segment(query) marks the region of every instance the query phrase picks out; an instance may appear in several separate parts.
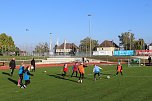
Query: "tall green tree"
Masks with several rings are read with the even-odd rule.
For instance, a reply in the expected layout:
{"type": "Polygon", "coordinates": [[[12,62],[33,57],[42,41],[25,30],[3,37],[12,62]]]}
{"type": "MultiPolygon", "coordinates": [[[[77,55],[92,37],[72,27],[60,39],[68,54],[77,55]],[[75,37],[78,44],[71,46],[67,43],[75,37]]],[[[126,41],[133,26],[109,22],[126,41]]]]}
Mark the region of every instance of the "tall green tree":
{"type": "Polygon", "coordinates": [[[20,51],[21,51],[18,47],[14,47],[16,48],[15,51],[15,55],[18,56],[20,55],[20,51]]]}
{"type": "Polygon", "coordinates": [[[134,50],[140,50],[145,49],[146,44],[145,43],[144,39],[138,39],[140,40],[135,40],[134,43],[134,50]]]}
{"type": "Polygon", "coordinates": [[[120,33],[122,34],[118,36],[119,38],[119,42],[120,40],[119,46],[125,47],[123,48],[126,50],[128,50],[133,49],[134,43],[135,38],[133,33],[129,32],[123,32],[125,33],[120,33]]]}
{"type": "Polygon", "coordinates": [[[80,52],[86,52],[90,51],[90,42],[91,44],[91,51],[95,50],[95,47],[99,45],[97,40],[91,39],[88,37],[84,38],[84,39],[80,41],[80,45],[79,46],[80,52]]]}
{"type": "Polygon", "coordinates": [[[47,42],[43,43],[39,43],[35,48],[35,52],[42,53],[49,52],[49,46],[47,42]]]}
{"type": "Polygon", "coordinates": [[[3,52],[1,53],[6,52],[11,52],[15,51],[15,45],[13,40],[11,36],[9,36],[4,33],[3,33],[1,34],[0,35],[0,52],[3,52]]]}

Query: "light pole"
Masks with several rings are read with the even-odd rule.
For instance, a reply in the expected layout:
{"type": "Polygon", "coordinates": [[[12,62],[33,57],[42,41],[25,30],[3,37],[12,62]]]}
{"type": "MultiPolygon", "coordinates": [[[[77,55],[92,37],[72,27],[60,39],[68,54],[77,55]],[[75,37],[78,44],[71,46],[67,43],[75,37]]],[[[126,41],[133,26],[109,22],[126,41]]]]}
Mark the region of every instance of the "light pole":
{"type": "Polygon", "coordinates": [[[52,36],[51,38],[52,33],[50,33],[50,44],[49,51],[49,55],[52,55],[53,54],[52,49],[52,36]]]}
{"type": "Polygon", "coordinates": [[[128,38],[126,33],[125,37],[126,36],[125,40],[126,38],[126,49],[124,50],[128,50],[128,46],[127,48],[128,44],[127,41],[128,43],[128,38]]]}
{"type": "Polygon", "coordinates": [[[133,30],[128,30],[130,41],[130,51],[131,49],[131,32],[129,32],[133,30]]]}
{"type": "Polygon", "coordinates": [[[85,45],[86,43],[86,48],[85,46],[86,50],[86,56],[87,58],[88,50],[87,39],[85,45]]]}
{"type": "Polygon", "coordinates": [[[129,31],[130,43],[130,51],[131,49],[131,33],[129,31]]]}
{"type": "Polygon", "coordinates": [[[91,16],[93,15],[89,14],[88,13],[89,21],[89,30],[90,42],[90,58],[92,54],[92,50],[91,41],[91,16]]]}

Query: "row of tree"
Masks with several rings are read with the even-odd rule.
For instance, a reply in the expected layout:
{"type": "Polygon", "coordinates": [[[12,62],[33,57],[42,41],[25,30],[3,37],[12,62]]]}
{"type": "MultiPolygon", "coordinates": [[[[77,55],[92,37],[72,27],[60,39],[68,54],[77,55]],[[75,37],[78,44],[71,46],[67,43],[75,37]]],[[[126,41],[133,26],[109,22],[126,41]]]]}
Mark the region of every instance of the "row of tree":
{"type": "MultiPolygon", "coordinates": [[[[120,43],[119,42],[119,47],[124,49],[125,50],[142,50],[147,49],[147,45],[144,40],[145,39],[140,38],[142,39],[135,39],[135,37],[133,33],[129,32],[123,32],[125,33],[120,33],[122,34],[118,36],[120,43]]],[[[80,52],[88,52],[90,51],[90,47],[91,45],[91,50],[94,51],[95,51],[97,46],[99,46],[98,40],[92,39],[89,37],[87,37],[82,40],[80,42],[79,48],[80,52]]],[[[41,50],[42,53],[42,51],[45,52],[43,51],[48,52],[49,50],[49,48],[45,48],[49,45],[46,43],[42,43],[44,44],[38,44],[40,45],[36,46],[35,51],[38,52],[41,50]]]]}
{"type": "Polygon", "coordinates": [[[17,55],[19,52],[19,48],[15,46],[14,42],[11,36],[6,35],[5,33],[1,33],[0,36],[0,55],[5,54],[12,54],[12,52],[15,52],[17,55]]]}
{"type": "MultiPolygon", "coordinates": [[[[119,47],[125,50],[144,50],[148,48],[146,43],[145,43],[144,39],[140,38],[141,39],[135,39],[135,37],[133,33],[129,32],[123,32],[125,33],[120,33],[122,34],[118,36],[120,43],[119,42],[119,47]]],[[[99,46],[98,40],[96,40],[92,39],[88,37],[80,41],[80,43],[79,47],[80,51],[85,52],[89,51],[90,47],[90,42],[91,44],[91,49],[92,51],[96,50],[96,47],[99,46]]]]}
{"type": "Polygon", "coordinates": [[[142,50],[147,49],[147,45],[144,40],[145,39],[140,38],[142,39],[137,39],[136,41],[134,34],[129,32],[124,32],[126,33],[120,33],[122,34],[118,36],[119,40],[120,41],[119,46],[124,48],[124,50],[142,50]]]}
{"type": "MultiPolygon", "coordinates": [[[[135,37],[133,33],[129,32],[123,32],[125,33],[120,33],[122,34],[118,36],[120,42],[119,45],[121,47],[125,49],[123,50],[138,50],[147,49],[147,45],[144,40],[145,39],[135,39],[135,37]]],[[[9,36],[4,33],[3,33],[1,34],[0,35],[0,53],[13,52],[19,53],[19,48],[15,46],[14,42],[11,36],[9,36]]],[[[98,40],[92,39],[89,37],[88,37],[84,38],[84,39],[80,41],[79,50],[82,52],[86,52],[90,51],[90,45],[92,51],[96,50],[96,47],[99,46],[98,40]]],[[[47,52],[49,52],[49,46],[47,42],[43,43],[39,43],[38,45],[36,45],[34,52],[42,53],[47,52]]]]}
{"type": "Polygon", "coordinates": [[[38,53],[42,53],[49,52],[49,46],[47,42],[43,43],[40,43],[35,47],[35,51],[34,52],[38,53]]]}

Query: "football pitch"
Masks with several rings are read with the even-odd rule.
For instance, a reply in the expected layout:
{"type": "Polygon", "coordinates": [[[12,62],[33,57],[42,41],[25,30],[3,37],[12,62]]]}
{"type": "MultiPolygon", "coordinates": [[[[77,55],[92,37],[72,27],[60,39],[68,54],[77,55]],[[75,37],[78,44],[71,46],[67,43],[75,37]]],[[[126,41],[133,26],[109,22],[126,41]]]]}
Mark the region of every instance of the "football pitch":
{"type": "Polygon", "coordinates": [[[8,76],[9,70],[0,70],[0,101],[152,101],[152,67],[131,67],[123,66],[123,76],[119,75],[115,77],[116,69],[116,65],[110,65],[108,66],[100,66],[103,68],[102,73],[102,78],[95,81],[93,79],[93,66],[88,66],[85,70],[85,78],[82,83],[77,83],[78,78],[76,77],[72,77],[70,76],[72,72],[72,67],[69,67],[69,71],[66,76],[64,80],[61,75],[62,73],[62,67],[39,68],[34,72],[30,72],[35,75],[31,77],[31,83],[26,89],[22,89],[18,87],[17,88],[18,73],[17,75],[18,70],[16,69],[13,77],[8,76]],[[110,77],[110,79],[107,79],[108,74],[110,77]]]}

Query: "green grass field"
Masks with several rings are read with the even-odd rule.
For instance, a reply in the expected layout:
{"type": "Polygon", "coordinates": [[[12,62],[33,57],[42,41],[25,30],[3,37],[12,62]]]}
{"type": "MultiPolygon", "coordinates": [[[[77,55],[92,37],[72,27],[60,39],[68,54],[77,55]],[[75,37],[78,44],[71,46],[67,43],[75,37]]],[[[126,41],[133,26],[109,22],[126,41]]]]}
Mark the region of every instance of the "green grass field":
{"type": "MultiPolygon", "coordinates": [[[[18,79],[18,73],[17,75],[18,70],[15,70],[15,73],[13,77],[8,76],[9,71],[8,70],[0,71],[0,101],[152,101],[152,68],[150,67],[125,67],[124,65],[123,74],[125,75],[121,76],[120,74],[117,76],[113,76],[116,72],[116,66],[110,66],[100,66],[103,68],[103,72],[102,79],[99,79],[95,81],[93,81],[93,75],[92,71],[93,67],[91,66],[87,67],[85,70],[85,79],[84,79],[82,84],[78,83],[77,82],[78,78],[74,77],[70,78],[71,72],[72,71],[69,72],[67,77],[64,79],[60,76],[62,67],[42,68],[37,69],[37,71],[33,73],[34,75],[31,79],[31,84],[25,89],[18,88],[16,84],[18,79]],[[112,76],[111,77],[110,79],[106,79],[107,74],[108,75],[112,76]],[[44,73],[45,69],[48,72],[44,73]]],[[[69,70],[71,70],[71,67],[69,67],[69,70]]]]}

